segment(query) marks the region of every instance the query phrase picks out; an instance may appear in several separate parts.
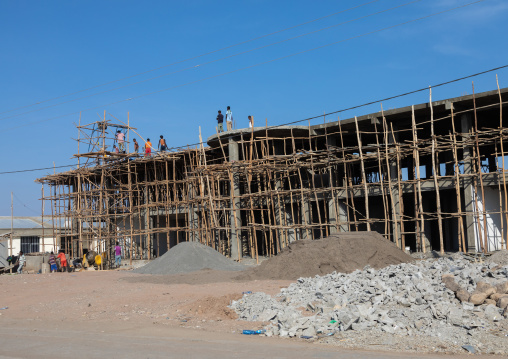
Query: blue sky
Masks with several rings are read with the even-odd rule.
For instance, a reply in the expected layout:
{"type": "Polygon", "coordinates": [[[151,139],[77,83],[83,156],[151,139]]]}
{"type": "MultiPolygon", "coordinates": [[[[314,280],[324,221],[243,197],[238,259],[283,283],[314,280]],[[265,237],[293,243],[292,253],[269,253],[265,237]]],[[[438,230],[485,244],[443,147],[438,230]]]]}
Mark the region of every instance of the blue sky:
{"type": "MultiPolygon", "coordinates": [[[[239,127],[247,127],[247,115],[253,115],[256,123],[280,124],[334,111],[472,74],[508,63],[508,49],[503,38],[507,30],[508,1],[490,0],[398,27],[364,36],[358,36],[468,3],[474,0],[423,0],[369,17],[361,18],[412,1],[384,0],[305,1],[301,0],[188,1],[57,1],[0,1],[0,128],[1,172],[77,163],[71,157],[77,150],[75,125],[82,110],[82,122],[94,122],[104,110],[125,122],[129,111],[131,123],[142,136],[154,139],[163,134],[171,147],[198,142],[199,125],[205,138],[215,132],[217,110],[231,106],[239,127]],[[167,65],[330,15],[324,19],[171,66],[167,65]],[[275,61],[270,61],[332,43],[336,44],[275,61]],[[328,27],[330,28],[288,41],[282,41],[328,27]],[[158,68],[142,75],[115,81],[158,68]],[[370,2],[350,11],[338,12],[370,2]]],[[[38,215],[40,211],[40,186],[33,181],[51,170],[0,175],[0,215],[10,215],[10,191],[15,192],[14,215],[38,215]]],[[[471,79],[433,90],[435,100],[471,93],[471,79]]],[[[429,94],[422,93],[383,103],[385,109],[426,102],[429,94]]],[[[476,92],[496,89],[495,72],[474,79],[476,92]]],[[[378,111],[381,105],[377,104],[341,114],[341,119],[378,111]]],[[[508,87],[508,71],[499,70],[500,87],[508,87]]]]}

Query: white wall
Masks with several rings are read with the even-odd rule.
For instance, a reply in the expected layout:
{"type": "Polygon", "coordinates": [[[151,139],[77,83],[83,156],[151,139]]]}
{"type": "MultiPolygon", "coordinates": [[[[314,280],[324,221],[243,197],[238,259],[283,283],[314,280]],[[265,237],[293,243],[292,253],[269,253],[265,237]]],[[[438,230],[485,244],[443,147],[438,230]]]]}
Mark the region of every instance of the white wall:
{"type": "MultiPolygon", "coordinates": [[[[44,247],[43,244],[42,238],[39,239],[40,252],[45,252],[58,251],[59,247],[57,241],[52,237],[45,237],[44,240],[44,247]]],[[[8,248],[8,255],[17,255],[21,249],[21,241],[20,237],[13,237],[12,244],[12,251],[11,248],[10,239],[8,239],[6,243],[8,248]]]]}
{"type": "MultiPolygon", "coordinates": [[[[499,190],[496,188],[485,187],[484,190],[485,197],[486,221],[488,237],[487,244],[487,251],[501,250],[504,247],[501,230],[501,218],[500,213],[492,213],[500,211],[499,198],[499,190]]],[[[477,192],[478,198],[478,203],[479,213],[476,213],[476,206],[473,206],[475,212],[474,225],[476,250],[481,252],[480,236],[478,232],[478,221],[479,219],[481,230],[481,238],[483,239],[485,230],[483,217],[484,203],[482,196],[481,190],[477,192]]],[[[503,190],[500,194],[504,197],[503,190]]],[[[505,229],[508,224],[504,223],[505,229]]],[[[474,188],[473,190],[473,199],[474,197],[474,188]]]]}

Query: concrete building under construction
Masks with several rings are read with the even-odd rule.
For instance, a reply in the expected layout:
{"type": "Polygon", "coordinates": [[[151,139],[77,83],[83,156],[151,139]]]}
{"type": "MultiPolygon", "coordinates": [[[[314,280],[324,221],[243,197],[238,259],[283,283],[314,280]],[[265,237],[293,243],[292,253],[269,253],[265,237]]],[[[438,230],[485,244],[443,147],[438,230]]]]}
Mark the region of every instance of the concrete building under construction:
{"type": "Polygon", "coordinates": [[[109,253],[117,240],[124,248],[124,257],[132,259],[149,259],[161,255],[181,241],[200,241],[235,259],[274,255],[291,242],[300,239],[318,239],[337,232],[367,230],[377,231],[401,247],[415,251],[487,251],[506,248],[506,231],[508,227],[508,203],[504,165],[505,116],[503,111],[508,95],[505,89],[420,104],[312,126],[270,126],[239,129],[215,134],[198,145],[142,156],[132,153],[131,133],[136,130],[128,123],[105,115],[102,121],[78,126],[81,150],[86,143],[88,150],[75,155],[80,161],[78,168],[37,179],[42,184],[43,200],[50,202],[52,224],[60,230],[60,247],[71,255],[78,255],[90,250],[109,253]],[[125,133],[126,153],[107,152],[107,148],[115,141],[113,134],[120,130],[125,133]]]}

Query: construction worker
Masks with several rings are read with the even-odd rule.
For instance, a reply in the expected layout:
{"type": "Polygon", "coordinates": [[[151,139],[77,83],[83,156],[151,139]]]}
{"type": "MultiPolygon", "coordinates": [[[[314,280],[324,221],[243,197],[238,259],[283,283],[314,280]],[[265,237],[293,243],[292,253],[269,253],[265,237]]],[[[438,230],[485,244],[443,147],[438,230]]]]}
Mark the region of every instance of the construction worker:
{"type": "Polygon", "coordinates": [[[18,274],[22,274],[22,270],[25,265],[26,261],[26,258],[23,252],[21,251],[20,250],[17,261],[18,267],[17,272],[18,274]]]}
{"type": "Polygon", "coordinates": [[[118,130],[116,134],[116,140],[118,141],[119,149],[123,153],[125,153],[125,145],[124,147],[125,141],[125,134],[118,130]]]}
{"type": "Polygon", "coordinates": [[[145,156],[151,156],[152,145],[149,138],[147,138],[147,141],[145,143],[145,156]]]}
{"type": "Polygon", "coordinates": [[[113,145],[113,151],[117,154],[119,154],[119,149],[120,148],[116,147],[116,145],[113,145]]]}
{"type": "Polygon", "coordinates": [[[229,105],[228,107],[227,105],[226,119],[227,127],[227,131],[228,131],[232,130],[232,126],[233,120],[232,112],[229,105]]]}
{"type": "Polygon", "coordinates": [[[158,150],[163,151],[165,151],[167,149],[167,145],[165,139],[164,140],[163,135],[160,135],[160,139],[158,145],[158,150]]]}
{"type": "Polygon", "coordinates": [[[254,126],[254,120],[253,116],[248,116],[249,126],[249,128],[253,128],[254,126]]]}
{"type": "Polygon", "coordinates": [[[58,256],[56,257],[60,259],[60,261],[61,271],[63,272],[67,270],[67,260],[65,255],[64,250],[60,250],[58,256]]]}
{"type": "Polygon", "coordinates": [[[218,131],[219,133],[224,131],[223,126],[223,117],[225,117],[221,114],[221,110],[218,110],[217,120],[218,124],[218,131]]]}
{"type": "Polygon", "coordinates": [[[135,153],[138,153],[139,151],[139,144],[135,138],[133,139],[134,145],[134,149],[135,153]]]}

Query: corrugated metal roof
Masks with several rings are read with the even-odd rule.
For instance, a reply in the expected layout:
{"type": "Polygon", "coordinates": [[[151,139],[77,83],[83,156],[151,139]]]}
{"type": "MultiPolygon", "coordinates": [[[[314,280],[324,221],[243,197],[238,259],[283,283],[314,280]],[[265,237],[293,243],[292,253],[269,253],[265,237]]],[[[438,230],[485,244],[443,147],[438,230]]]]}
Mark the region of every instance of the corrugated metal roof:
{"type": "MultiPolygon", "coordinates": [[[[39,217],[13,217],[13,229],[42,229],[41,218],[39,217]]],[[[4,216],[0,216],[0,229],[9,229],[10,231],[11,225],[11,217],[4,216]]],[[[44,227],[47,228],[51,227],[51,224],[46,221],[44,227]]]]}

